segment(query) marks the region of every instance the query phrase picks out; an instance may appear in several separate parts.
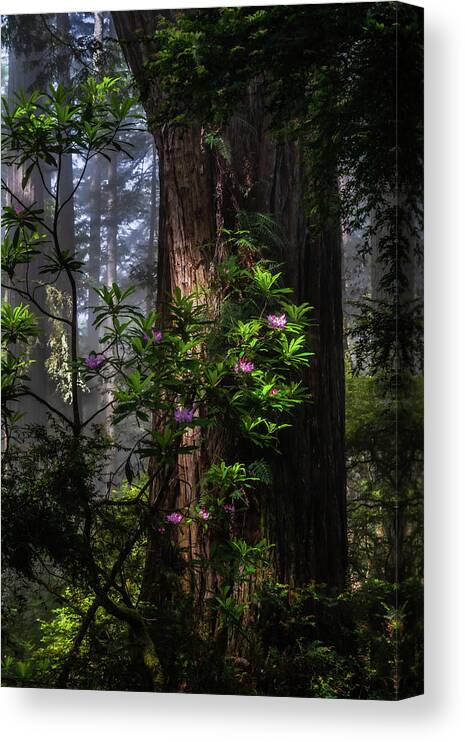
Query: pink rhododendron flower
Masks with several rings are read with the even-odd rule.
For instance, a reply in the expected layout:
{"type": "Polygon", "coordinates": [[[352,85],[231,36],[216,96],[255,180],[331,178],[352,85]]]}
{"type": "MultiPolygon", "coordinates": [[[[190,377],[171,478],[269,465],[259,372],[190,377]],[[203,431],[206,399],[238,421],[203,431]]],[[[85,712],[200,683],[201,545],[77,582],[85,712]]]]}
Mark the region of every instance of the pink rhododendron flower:
{"type": "Polygon", "coordinates": [[[210,518],[210,513],[205,507],[201,507],[199,510],[199,514],[202,519],[207,520],[210,518]]]}
{"type": "Polygon", "coordinates": [[[225,511],[229,514],[234,514],[235,512],[235,508],[234,504],[225,504],[223,507],[225,511]]]}
{"type": "Polygon", "coordinates": [[[269,391],[269,396],[274,396],[279,393],[279,389],[278,389],[274,387],[269,391]]]}
{"type": "Polygon", "coordinates": [[[266,319],[270,327],[277,329],[284,329],[287,323],[287,319],[285,314],[277,315],[269,314],[266,319]]]}
{"type": "Polygon", "coordinates": [[[159,526],[157,529],[158,533],[162,533],[161,534],[165,533],[166,529],[164,526],[159,526]]]}
{"type": "Polygon", "coordinates": [[[171,513],[166,516],[166,521],[173,524],[178,524],[182,521],[184,516],[180,513],[176,511],[171,513]]]}
{"type": "Polygon", "coordinates": [[[156,342],[160,342],[162,339],[163,335],[161,331],[156,329],[155,327],[152,327],[152,334],[155,341],[156,342]]]}
{"type": "Polygon", "coordinates": [[[93,370],[97,370],[106,360],[104,355],[100,354],[90,354],[83,360],[88,369],[93,370]]]}
{"type": "Polygon", "coordinates": [[[237,373],[251,373],[254,369],[254,363],[250,361],[246,357],[242,357],[235,365],[233,370],[237,373]]]}
{"type": "Polygon", "coordinates": [[[191,409],[183,407],[176,409],[174,414],[175,420],[179,423],[187,423],[192,422],[194,411],[191,409]]]}

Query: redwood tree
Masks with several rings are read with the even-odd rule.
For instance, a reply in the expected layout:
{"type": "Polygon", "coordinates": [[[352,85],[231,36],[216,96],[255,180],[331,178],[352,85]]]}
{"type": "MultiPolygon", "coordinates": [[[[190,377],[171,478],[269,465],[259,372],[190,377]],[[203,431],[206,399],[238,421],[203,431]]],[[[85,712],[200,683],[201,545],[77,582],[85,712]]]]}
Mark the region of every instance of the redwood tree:
{"type": "MultiPolygon", "coordinates": [[[[283,233],[278,257],[299,302],[307,301],[316,307],[312,338],[316,356],[306,380],[313,400],[299,416],[292,435],[282,437],[281,446],[283,454],[273,472],[273,490],[267,494],[263,514],[251,513],[248,529],[252,531],[263,521],[270,541],[275,544],[275,562],[277,577],[298,584],[313,578],[341,588],[344,584],[346,564],[343,359],[342,352],[341,259],[340,229],[337,218],[328,218],[310,231],[304,203],[311,186],[301,141],[273,137],[262,77],[252,78],[213,146],[200,116],[181,126],[159,121],[159,111],[166,98],[161,79],[154,73],[148,75],[146,66],[158,49],[154,34],[162,20],[176,20],[174,11],[114,12],[113,18],[124,53],[138,85],[158,151],[160,172],[160,199],[158,297],[159,310],[175,287],[189,294],[197,284],[208,285],[214,275],[216,262],[228,253],[221,229],[237,227],[239,214],[271,214],[283,233]]],[[[179,461],[183,482],[173,494],[170,505],[183,508],[188,492],[193,492],[215,449],[228,443],[209,442],[201,452],[179,461]]],[[[183,544],[195,557],[199,536],[191,530],[183,544]]],[[[150,582],[157,557],[153,546],[146,570],[146,582],[150,582]]]]}

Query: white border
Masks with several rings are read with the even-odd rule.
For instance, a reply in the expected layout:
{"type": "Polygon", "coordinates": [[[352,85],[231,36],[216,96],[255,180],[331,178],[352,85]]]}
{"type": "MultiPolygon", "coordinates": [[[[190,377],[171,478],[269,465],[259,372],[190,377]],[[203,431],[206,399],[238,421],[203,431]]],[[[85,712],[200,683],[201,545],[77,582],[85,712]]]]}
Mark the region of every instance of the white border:
{"type": "MultiPolygon", "coordinates": [[[[465,507],[464,372],[465,281],[463,216],[465,209],[464,177],[465,95],[464,77],[465,17],[463,0],[425,0],[426,44],[426,360],[427,547],[426,551],[427,645],[427,691],[424,697],[396,703],[173,695],[0,689],[1,726],[7,740],[41,742],[96,740],[100,741],[179,739],[187,742],[245,740],[289,741],[299,738],[342,742],[370,742],[458,740],[463,735],[465,602],[463,588],[465,507]]],[[[152,0],[103,0],[99,3],[74,0],[3,0],[2,13],[90,10],[167,7],[193,7],[248,3],[202,2],[159,2],[152,0]]],[[[255,5],[267,5],[271,2],[250,2],[255,5]]]]}

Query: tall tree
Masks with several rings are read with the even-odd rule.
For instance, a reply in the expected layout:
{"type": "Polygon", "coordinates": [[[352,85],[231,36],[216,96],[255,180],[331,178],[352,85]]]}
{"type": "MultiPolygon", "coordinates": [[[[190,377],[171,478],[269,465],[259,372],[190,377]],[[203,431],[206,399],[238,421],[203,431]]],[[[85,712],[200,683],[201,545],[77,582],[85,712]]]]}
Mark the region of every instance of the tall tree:
{"type": "MultiPolygon", "coordinates": [[[[307,379],[314,401],[300,421],[298,434],[294,440],[283,439],[284,456],[281,470],[275,473],[275,486],[265,505],[269,535],[276,547],[276,568],[281,577],[298,582],[314,578],[340,587],[344,583],[346,559],[344,454],[343,439],[344,396],[343,391],[341,282],[340,269],[340,231],[336,220],[329,221],[316,233],[309,236],[304,208],[306,177],[300,144],[271,138],[265,103],[259,78],[250,83],[222,138],[229,152],[208,146],[201,119],[182,127],[155,124],[159,108],[166,98],[156,72],[148,79],[145,65],[158,48],[152,38],[161,20],[175,20],[174,11],[113,13],[114,22],[129,65],[138,84],[157,147],[160,165],[160,206],[158,292],[160,310],[166,297],[178,286],[186,294],[199,284],[208,285],[212,266],[228,252],[220,230],[237,226],[237,215],[241,210],[271,213],[281,225],[287,243],[280,256],[299,301],[318,302],[318,323],[314,329],[314,340],[319,356],[307,379]],[[205,245],[212,245],[210,253],[206,252],[205,245]]],[[[205,453],[179,462],[186,485],[177,494],[173,504],[181,508],[196,489],[205,463],[205,453]]],[[[186,538],[195,557],[196,533],[190,533],[186,538]]]]}
{"type": "MultiPolygon", "coordinates": [[[[74,190],[73,163],[71,154],[65,154],[62,159],[61,166],[60,189],[60,204],[63,204],[60,225],[60,238],[63,244],[70,253],[74,253],[76,248],[75,234],[74,205],[73,188],[74,190]]],[[[66,88],[69,88],[71,82],[70,59],[69,55],[61,53],[58,60],[57,82],[66,88]]],[[[66,40],[70,34],[70,22],[68,14],[62,13],[56,15],[56,23],[57,33],[61,39],[66,40]]]]}
{"type": "Polygon", "coordinates": [[[117,158],[115,154],[112,154],[109,159],[107,173],[107,202],[106,225],[106,284],[110,286],[117,281],[118,251],[118,204],[117,181],[117,158]]]}
{"type": "MultiPolygon", "coordinates": [[[[15,106],[16,95],[23,91],[30,93],[42,87],[47,78],[47,72],[45,68],[47,41],[38,16],[17,15],[8,17],[9,56],[8,95],[9,106],[15,106]]],[[[44,177],[35,169],[31,177],[25,183],[25,174],[30,163],[26,162],[20,167],[12,166],[8,168],[6,198],[17,211],[25,208],[44,209],[46,197],[46,185],[49,174],[43,163],[42,172],[44,177]]],[[[47,345],[50,329],[49,322],[38,310],[37,305],[31,305],[31,311],[36,312],[39,319],[41,332],[34,345],[32,356],[35,362],[30,368],[30,388],[34,394],[46,398],[52,394],[46,369],[47,345]]],[[[23,271],[18,289],[32,294],[40,306],[45,307],[47,300],[42,278],[33,267],[27,266],[23,271]]],[[[27,422],[43,423],[46,419],[46,409],[32,397],[25,411],[27,422]]],[[[8,300],[12,303],[28,303],[28,297],[10,289],[8,300]]]]}
{"type": "MultiPolygon", "coordinates": [[[[100,285],[101,258],[102,200],[101,196],[102,164],[101,158],[95,157],[89,164],[90,194],[89,256],[87,269],[88,279],[88,299],[87,303],[89,308],[87,314],[87,342],[90,349],[98,347],[98,339],[93,322],[93,315],[90,309],[94,302],[94,287],[100,285]]],[[[104,22],[103,13],[97,11],[94,15],[94,31],[93,35],[94,47],[92,58],[92,72],[98,79],[101,74],[103,43],[103,32],[104,22]]]]}

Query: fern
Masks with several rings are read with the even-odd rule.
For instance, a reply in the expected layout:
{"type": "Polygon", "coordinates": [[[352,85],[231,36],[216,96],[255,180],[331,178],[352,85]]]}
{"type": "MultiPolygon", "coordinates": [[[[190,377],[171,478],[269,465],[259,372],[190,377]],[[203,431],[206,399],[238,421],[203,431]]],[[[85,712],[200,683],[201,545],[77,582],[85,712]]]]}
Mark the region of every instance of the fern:
{"type": "Polygon", "coordinates": [[[271,214],[266,213],[239,211],[237,216],[239,229],[240,228],[248,231],[256,242],[269,249],[281,251],[286,247],[286,238],[282,228],[271,214]]]}
{"type": "Polygon", "coordinates": [[[229,164],[231,161],[231,148],[228,142],[224,140],[222,136],[218,132],[208,131],[204,135],[204,141],[205,145],[209,146],[212,150],[215,149],[220,156],[222,156],[229,164]]]}
{"type": "Polygon", "coordinates": [[[271,486],[273,482],[272,473],[269,465],[262,459],[260,460],[254,461],[248,466],[248,470],[251,475],[257,478],[258,481],[264,485],[271,486]]]}

